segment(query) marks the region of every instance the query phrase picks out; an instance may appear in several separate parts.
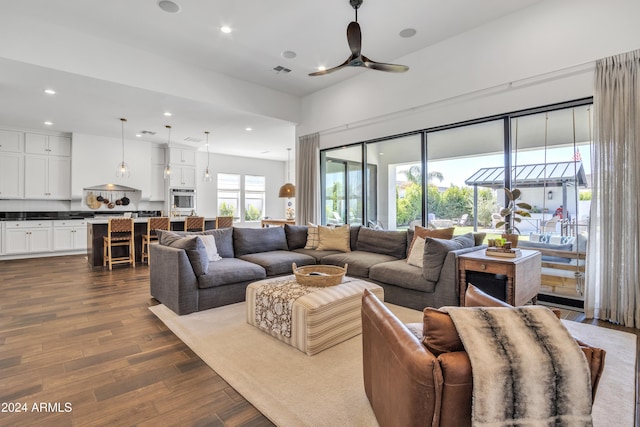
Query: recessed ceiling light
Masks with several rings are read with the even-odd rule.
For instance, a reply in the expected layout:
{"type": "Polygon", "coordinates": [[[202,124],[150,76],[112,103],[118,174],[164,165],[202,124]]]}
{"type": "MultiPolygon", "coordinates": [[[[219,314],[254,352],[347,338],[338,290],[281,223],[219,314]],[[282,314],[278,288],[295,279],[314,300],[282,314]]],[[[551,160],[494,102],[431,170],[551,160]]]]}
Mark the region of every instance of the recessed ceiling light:
{"type": "Polygon", "coordinates": [[[49,121],[45,121],[44,124],[48,126],[54,125],[53,124],[53,122],[49,121]]]}
{"type": "Polygon", "coordinates": [[[287,50],[288,51],[283,51],[281,54],[281,56],[288,59],[292,59],[296,57],[297,56],[296,52],[287,50]]]}
{"type": "Polygon", "coordinates": [[[401,30],[400,33],[399,32],[400,37],[407,38],[413,37],[417,32],[415,29],[411,28],[408,28],[401,30]]]}
{"type": "Polygon", "coordinates": [[[137,133],[139,134],[134,135],[138,138],[142,137],[142,134],[141,134],[137,133]]]}
{"type": "Polygon", "coordinates": [[[46,89],[43,91],[47,94],[52,95],[56,94],[56,91],[52,89],[46,89]]]}
{"type": "Polygon", "coordinates": [[[317,69],[319,71],[325,71],[326,69],[326,67],[324,66],[318,66],[317,69]]]}
{"type": "Polygon", "coordinates": [[[232,29],[228,26],[225,25],[220,28],[220,31],[223,33],[228,34],[232,32],[232,29]]]}
{"type": "Polygon", "coordinates": [[[249,132],[253,130],[254,129],[250,127],[246,127],[245,130],[249,132]]]}
{"type": "Polygon", "coordinates": [[[164,11],[168,13],[176,13],[180,12],[181,8],[179,5],[172,1],[166,0],[162,0],[158,2],[158,6],[164,11]]]}
{"type": "Polygon", "coordinates": [[[170,112],[164,112],[164,114],[163,112],[164,116],[168,117],[172,116],[172,113],[170,112]]]}

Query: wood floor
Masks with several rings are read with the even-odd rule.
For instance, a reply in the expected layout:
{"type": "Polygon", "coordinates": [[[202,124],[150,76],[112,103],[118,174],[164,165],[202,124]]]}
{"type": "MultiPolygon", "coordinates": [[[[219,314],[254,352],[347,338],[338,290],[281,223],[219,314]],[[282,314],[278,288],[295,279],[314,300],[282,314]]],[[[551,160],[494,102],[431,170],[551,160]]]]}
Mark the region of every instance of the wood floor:
{"type": "Polygon", "coordinates": [[[268,426],[272,424],[189,349],[148,310],[148,306],[156,303],[149,295],[149,271],[147,265],[139,265],[135,268],[119,267],[110,272],[101,268],[93,269],[88,266],[84,255],[23,260],[0,261],[0,405],[0,426],[117,426],[126,425],[149,426],[268,426]]]}
{"type": "MultiPolygon", "coordinates": [[[[272,426],[269,421],[191,351],[148,310],[149,306],[158,303],[149,296],[149,271],[146,265],[116,268],[112,271],[89,267],[83,255],[22,260],[0,261],[0,405],[0,425],[23,426],[241,426],[272,426]]],[[[563,318],[627,331],[640,336],[640,331],[586,319],[582,313],[563,310],[563,318]]]]}

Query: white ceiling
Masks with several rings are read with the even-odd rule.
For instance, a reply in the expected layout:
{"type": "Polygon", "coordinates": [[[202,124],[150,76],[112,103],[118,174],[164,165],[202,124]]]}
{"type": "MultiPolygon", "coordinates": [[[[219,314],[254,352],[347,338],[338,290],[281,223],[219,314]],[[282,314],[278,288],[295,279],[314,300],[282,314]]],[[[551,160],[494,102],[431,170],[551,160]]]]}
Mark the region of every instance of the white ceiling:
{"type": "MultiPolygon", "coordinates": [[[[20,37],[37,37],[37,31],[28,31],[45,24],[86,36],[124,45],[178,62],[210,71],[212,80],[224,75],[297,97],[301,97],[360,74],[378,71],[358,69],[345,69],[326,76],[308,77],[319,65],[334,66],[343,62],[349,55],[345,29],[355,15],[347,0],[175,0],[181,7],[180,13],[168,14],[158,7],[158,0],[0,0],[0,14],[6,19],[14,18],[27,23],[24,33],[1,43],[23,42],[20,37]],[[285,50],[297,52],[297,58],[287,59],[280,55],[285,50]],[[276,73],[272,69],[278,65],[291,69],[291,73],[276,73]],[[229,25],[234,31],[227,35],[219,31],[220,25],[229,25]]],[[[134,134],[144,129],[158,133],[153,137],[143,137],[146,141],[167,142],[166,124],[173,125],[172,142],[181,142],[186,138],[204,139],[203,130],[211,131],[212,152],[227,154],[285,160],[287,147],[294,147],[295,123],[275,118],[281,116],[238,110],[218,100],[210,101],[132,86],[87,75],[86,67],[78,66],[71,70],[56,66],[56,61],[43,59],[37,64],[18,61],[11,57],[0,58],[0,125],[31,129],[50,129],[41,124],[46,120],[54,121],[51,130],[120,137],[119,117],[127,115],[126,139],[135,139],[134,134]],[[44,96],[43,88],[54,85],[58,93],[54,96],[44,96]],[[166,109],[174,114],[170,119],[162,116],[166,109]],[[252,132],[244,131],[247,126],[254,128],[252,132]]],[[[363,34],[363,53],[375,61],[402,63],[399,58],[535,3],[541,0],[365,0],[357,15],[363,34]],[[401,38],[398,33],[405,28],[415,28],[418,34],[411,38],[401,38]]],[[[55,44],[59,40],[51,32],[40,42],[55,44]]],[[[192,144],[202,149],[205,144],[196,142],[192,144]]],[[[126,69],[128,63],[115,64],[126,69]]]]}

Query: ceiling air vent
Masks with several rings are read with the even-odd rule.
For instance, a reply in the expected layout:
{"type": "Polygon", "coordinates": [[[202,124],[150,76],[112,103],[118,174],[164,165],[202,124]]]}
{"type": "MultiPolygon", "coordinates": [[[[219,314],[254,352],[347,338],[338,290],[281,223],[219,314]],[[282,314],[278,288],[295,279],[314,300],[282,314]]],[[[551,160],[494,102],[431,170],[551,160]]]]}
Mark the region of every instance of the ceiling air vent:
{"type": "Polygon", "coordinates": [[[278,74],[282,73],[286,73],[284,74],[291,72],[291,71],[292,70],[282,66],[277,66],[273,68],[273,71],[278,74]]]}
{"type": "Polygon", "coordinates": [[[203,140],[199,138],[189,137],[187,137],[183,139],[185,140],[183,141],[188,142],[197,143],[201,143],[203,140]]]}
{"type": "Polygon", "coordinates": [[[156,134],[156,132],[144,130],[140,132],[141,134],[146,135],[150,135],[152,136],[156,134]]]}

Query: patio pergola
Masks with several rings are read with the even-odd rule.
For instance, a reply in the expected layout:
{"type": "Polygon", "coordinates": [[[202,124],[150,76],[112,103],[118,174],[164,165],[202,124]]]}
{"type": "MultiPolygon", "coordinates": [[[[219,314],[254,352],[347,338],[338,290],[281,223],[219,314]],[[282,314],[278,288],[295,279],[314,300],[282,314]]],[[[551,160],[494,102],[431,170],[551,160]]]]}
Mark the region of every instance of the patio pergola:
{"type": "MultiPolygon", "coordinates": [[[[567,190],[569,186],[587,187],[586,175],[581,161],[568,161],[540,164],[519,165],[513,167],[512,188],[519,188],[562,188],[562,205],[567,207],[567,190]]],[[[496,189],[504,188],[505,182],[504,178],[505,166],[482,168],[465,180],[465,184],[474,187],[474,230],[477,230],[477,213],[478,187],[484,187],[496,189]]]]}

